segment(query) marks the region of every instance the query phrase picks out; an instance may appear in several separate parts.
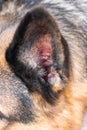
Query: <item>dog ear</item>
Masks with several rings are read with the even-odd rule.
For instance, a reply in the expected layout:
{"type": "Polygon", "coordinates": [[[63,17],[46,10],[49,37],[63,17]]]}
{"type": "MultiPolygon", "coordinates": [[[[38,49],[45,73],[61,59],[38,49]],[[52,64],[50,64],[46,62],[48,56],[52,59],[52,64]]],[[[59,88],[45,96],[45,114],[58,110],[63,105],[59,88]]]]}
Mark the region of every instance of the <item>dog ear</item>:
{"type": "Polygon", "coordinates": [[[31,93],[32,92],[36,91],[38,92],[49,102],[51,102],[56,99],[57,93],[61,91],[65,85],[66,77],[70,78],[69,77],[69,56],[68,47],[66,42],[60,32],[54,18],[47,11],[41,7],[37,7],[39,8],[35,8],[26,14],[24,18],[21,22],[15,34],[11,44],[10,45],[6,52],[6,58],[11,68],[15,73],[18,77],[20,77],[23,82],[25,83],[31,93]]]}

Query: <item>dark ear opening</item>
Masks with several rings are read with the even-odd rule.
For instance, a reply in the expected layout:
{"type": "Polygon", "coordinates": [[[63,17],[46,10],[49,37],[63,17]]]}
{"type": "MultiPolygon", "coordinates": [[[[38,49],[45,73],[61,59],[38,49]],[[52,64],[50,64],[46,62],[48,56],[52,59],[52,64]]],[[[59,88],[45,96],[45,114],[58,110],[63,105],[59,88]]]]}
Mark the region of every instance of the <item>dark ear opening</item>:
{"type": "MultiPolygon", "coordinates": [[[[55,71],[60,72],[64,72],[58,74],[62,80],[63,81],[65,80],[64,77],[65,74],[65,77],[69,78],[69,53],[68,45],[67,44],[60,32],[57,25],[52,17],[46,10],[41,7],[37,7],[39,8],[34,8],[34,9],[27,13],[21,22],[15,33],[14,37],[11,43],[6,52],[6,59],[10,66],[12,70],[17,76],[21,78],[24,83],[25,83],[31,93],[32,92],[37,91],[42,94],[43,97],[49,102],[54,102],[54,101],[56,98],[56,94],[53,90],[52,88],[53,84],[50,84],[49,81],[48,77],[50,74],[51,72],[51,76],[53,76],[54,75],[52,71],[52,69],[55,71]],[[42,68],[38,71],[38,68],[40,67],[42,68]],[[43,70],[45,72],[40,72],[43,70]],[[38,67],[38,63],[39,65],[39,67],[38,67]],[[32,60],[32,64],[31,62],[32,60]]],[[[52,79],[53,78],[56,76],[52,77],[52,79]]],[[[59,89],[58,93],[60,91],[59,89]]]]}

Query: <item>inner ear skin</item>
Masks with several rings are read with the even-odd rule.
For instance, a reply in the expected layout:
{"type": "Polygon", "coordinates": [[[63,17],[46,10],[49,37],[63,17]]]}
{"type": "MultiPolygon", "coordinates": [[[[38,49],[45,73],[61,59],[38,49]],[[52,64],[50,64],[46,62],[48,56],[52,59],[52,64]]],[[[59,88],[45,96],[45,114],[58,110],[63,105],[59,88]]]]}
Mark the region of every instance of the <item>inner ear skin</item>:
{"type": "Polygon", "coordinates": [[[39,7],[34,9],[30,12],[26,14],[26,15],[20,24],[15,34],[12,42],[8,48],[6,52],[6,59],[12,70],[24,83],[28,88],[29,90],[29,92],[35,92],[35,91],[39,92],[42,96],[47,102],[51,103],[55,102],[57,94],[57,92],[58,92],[63,89],[64,85],[63,81],[63,78],[62,73],[60,76],[60,72],[64,66],[63,66],[65,59],[63,60],[61,60],[61,54],[64,55],[62,49],[63,51],[63,46],[61,40],[61,35],[55,22],[55,21],[45,9],[39,7]],[[55,86],[56,88],[56,93],[55,90],[55,86]],[[63,84],[63,85],[59,85],[62,84],[63,84]]]}
{"type": "Polygon", "coordinates": [[[53,51],[51,38],[50,38],[48,35],[44,37],[38,41],[39,42],[35,44],[37,44],[36,47],[38,51],[39,55],[40,64],[42,64],[42,67],[48,67],[52,65],[53,63],[53,51]]]}

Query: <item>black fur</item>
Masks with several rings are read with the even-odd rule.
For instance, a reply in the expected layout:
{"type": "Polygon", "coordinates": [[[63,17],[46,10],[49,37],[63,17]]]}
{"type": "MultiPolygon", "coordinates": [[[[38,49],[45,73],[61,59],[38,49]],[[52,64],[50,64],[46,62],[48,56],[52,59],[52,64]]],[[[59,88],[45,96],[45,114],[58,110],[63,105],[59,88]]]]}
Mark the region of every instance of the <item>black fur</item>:
{"type": "MultiPolygon", "coordinates": [[[[56,69],[61,70],[63,67],[63,63],[60,62],[60,59],[58,59],[60,51],[61,51],[60,46],[61,43],[58,40],[56,35],[60,32],[59,31],[55,22],[49,14],[49,13],[42,8],[38,7],[40,8],[35,8],[35,9],[27,13],[26,15],[20,24],[15,34],[12,42],[6,52],[6,59],[9,64],[11,68],[15,73],[18,77],[20,77],[23,82],[25,83],[28,88],[29,92],[34,92],[36,91],[40,93],[45,98],[47,102],[51,103],[55,102],[57,94],[53,92],[53,91],[50,84],[48,83],[43,84],[40,80],[38,74],[37,76],[36,71],[29,66],[25,66],[22,62],[18,60],[18,57],[19,47],[23,45],[24,41],[24,36],[29,34],[25,34],[25,33],[27,29],[29,24],[36,20],[41,19],[41,20],[46,19],[47,24],[46,22],[45,24],[49,25],[49,30],[51,33],[53,39],[54,53],[54,62],[56,62],[56,69]]],[[[67,58],[68,60],[68,57],[67,58]]]]}

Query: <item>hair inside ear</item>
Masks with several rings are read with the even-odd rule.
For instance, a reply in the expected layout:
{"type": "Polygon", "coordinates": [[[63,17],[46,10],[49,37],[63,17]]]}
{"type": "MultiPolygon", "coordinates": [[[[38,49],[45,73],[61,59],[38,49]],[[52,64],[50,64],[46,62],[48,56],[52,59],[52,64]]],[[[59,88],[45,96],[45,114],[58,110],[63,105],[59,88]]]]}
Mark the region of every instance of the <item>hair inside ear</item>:
{"type": "Polygon", "coordinates": [[[67,77],[69,77],[69,54],[68,47],[66,42],[62,36],[55,21],[49,13],[44,9],[40,7],[38,8],[36,8],[27,13],[17,29],[11,44],[10,45],[7,50],[6,55],[7,62],[8,62],[12,70],[25,84],[28,88],[30,92],[39,91],[37,92],[41,93],[44,98],[49,102],[50,102],[56,98],[56,92],[62,91],[64,84],[59,87],[58,87],[64,80],[64,74],[67,77]],[[55,93],[54,89],[56,85],[56,91],[55,93]],[[65,72],[63,73],[65,74],[62,73],[60,72],[65,72]]]}

